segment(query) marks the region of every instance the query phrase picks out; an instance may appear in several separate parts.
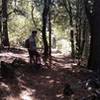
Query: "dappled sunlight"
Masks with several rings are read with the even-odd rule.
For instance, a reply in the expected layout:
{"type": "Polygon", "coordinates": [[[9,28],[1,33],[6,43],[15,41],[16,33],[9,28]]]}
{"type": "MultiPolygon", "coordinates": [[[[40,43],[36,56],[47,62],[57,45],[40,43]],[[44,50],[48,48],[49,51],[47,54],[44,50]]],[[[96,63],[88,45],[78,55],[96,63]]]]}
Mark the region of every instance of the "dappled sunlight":
{"type": "Polygon", "coordinates": [[[57,41],[58,45],[62,46],[59,48],[58,47],[59,51],[61,51],[62,54],[70,55],[71,51],[71,46],[69,45],[71,45],[69,40],[68,39],[63,37],[64,38],[62,38],[57,41]]]}
{"type": "MultiPolygon", "coordinates": [[[[19,97],[8,96],[7,98],[6,96],[6,100],[20,100],[19,97]]],[[[4,97],[4,99],[5,99],[5,98],[4,97]]]]}
{"type": "Polygon", "coordinates": [[[2,100],[19,100],[19,96],[17,94],[16,96],[12,93],[12,89],[9,85],[9,84],[4,83],[6,82],[0,82],[0,99],[2,96],[2,100]],[[4,90],[4,94],[3,92],[4,90]]]}
{"type": "Polygon", "coordinates": [[[58,56],[60,55],[56,55],[52,57],[52,67],[56,69],[60,69],[58,68],[62,69],[60,68],[64,69],[62,68],[67,69],[68,69],[72,70],[73,68],[73,66],[77,66],[77,60],[75,58],[73,61],[73,58],[72,60],[70,56],[66,56],[62,54],[63,55],[58,56]]]}
{"type": "Polygon", "coordinates": [[[57,94],[56,97],[60,99],[63,99],[64,98],[63,94],[57,94]]]}
{"type": "MultiPolygon", "coordinates": [[[[45,66],[39,70],[38,71],[34,70],[36,71],[33,70],[35,66],[31,64],[27,63],[27,61],[25,61],[26,57],[28,61],[28,54],[26,53],[19,54],[15,54],[11,52],[4,52],[6,53],[1,53],[0,57],[1,56],[3,58],[8,59],[12,62],[14,60],[13,58],[17,56],[18,59],[15,60],[15,65],[17,65],[15,71],[15,78],[13,79],[9,78],[7,79],[0,76],[1,80],[0,88],[0,92],[2,90],[4,94],[3,96],[2,94],[2,98],[6,98],[9,100],[65,100],[63,93],[64,85],[66,82],[72,85],[73,88],[76,92],[75,93],[76,96],[80,94],[80,97],[84,95],[86,91],[82,90],[80,90],[84,92],[83,93],[79,93],[80,89],[79,91],[81,80],[85,80],[84,73],[81,73],[77,71],[79,70],[77,66],[77,60],[72,60],[70,56],[66,56],[62,54],[57,54],[59,55],[52,56],[52,61],[51,68],[53,69],[49,69],[45,66]],[[24,62],[23,60],[24,57],[24,62]]],[[[8,64],[9,66],[9,63],[5,63],[8,64]]]]}
{"type": "Polygon", "coordinates": [[[100,98],[100,39],[100,28],[99,30],[100,22],[100,0],[1,0],[0,3],[0,100],[95,100],[93,99],[99,100],[100,98]]]}
{"type": "Polygon", "coordinates": [[[8,85],[6,85],[6,84],[2,82],[1,81],[0,86],[5,87],[8,91],[9,89],[8,85]]]}
{"type": "Polygon", "coordinates": [[[34,89],[28,89],[27,87],[27,90],[21,91],[20,96],[21,99],[26,100],[39,100],[35,98],[35,94],[36,90],[34,89]]]}
{"type": "Polygon", "coordinates": [[[49,76],[44,77],[47,79],[48,79],[52,78],[49,76]]]}
{"type": "Polygon", "coordinates": [[[25,49],[22,48],[17,50],[16,48],[12,48],[12,49],[10,48],[10,49],[3,50],[5,51],[0,53],[0,62],[1,60],[6,62],[9,62],[9,63],[13,62],[15,59],[20,59],[20,60],[23,60],[23,62],[28,62],[29,61],[29,54],[25,51],[25,49]],[[10,49],[11,49],[11,50],[10,49]]]}
{"type": "Polygon", "coordinates": [[[50,85],[51,84],[55,82],[54,80],[49,80],[50,85]]]}
{"type": "Polygon", "coordinates": [[[68,68],[72,69],[72,64],[65,64],[63,68],[68,68]]]}

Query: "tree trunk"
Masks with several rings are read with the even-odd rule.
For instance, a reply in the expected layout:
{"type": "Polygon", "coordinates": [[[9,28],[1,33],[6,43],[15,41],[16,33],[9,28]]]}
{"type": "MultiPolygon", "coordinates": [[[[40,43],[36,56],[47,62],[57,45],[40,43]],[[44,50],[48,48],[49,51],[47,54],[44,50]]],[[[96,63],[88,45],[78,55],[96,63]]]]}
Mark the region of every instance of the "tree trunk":
{"type": "Polygon", "coordinates": [[[44,57],[45,59],[43,60],[47,60],[48,54],[48,44],[46,34],[46,32],[47,20],[49,7],[48,0],[44,0],[44,7],[42,17],[42,23],[43,21],[42,25],[43,23],[42,30],[42,35],[44,46],[44,57]]]}
{"type": "Polygon", "coordinates": [[[2,15],[2,11],[0,11],[0,32],[1,34],[2,27],[1,26],[2,24],[1,21],[2,23],[1,19],[2,15]]]}
{"type": "Polygon", "coordinates": [[[70,11],[69,16],[70,20],[69,18],[70,22],[69,23],[71,27],[70,33],[70,37],[71,47],[71,55],[73,59],[75,56],[75,52],[74,39],[74,30],[72,29],[73,27],[73,19],[72,14],[71,3],[70,6],[70,11]]]}
{"type": "Polygon", "coordinates": [[[51,67],[51,58],[52,60],[51,51],[51,32],[52,34],[51,25],[51,13],[50,9],[51,5],[51,0],[49,2],[49,21],[48,19],[49,23],[48,21],[49,26],[48,24],[49,28],[49,64],[51,67]]]}
{"type": "Polygon", "coordinates": [[[7,19],[7,6],[8,0],[2,0],[2,19],[3,23],[2,28],[3,26],[2,36],[3,34],[2,42],[3,46],[10,46],[9,42],[8,33],[7,19]]]}
{"type": "Polygon", "coordinates": [[[88,16],[89,19],[91,31],[91,39],[90,50],[90,54],[88,64],[88,68],[94,70],[95,71],[99,71],[100,73],[100,0],[95,0],[94,7],[94,16],[90,18],[88,16]]]}
{"type": "Polygon", "coordinates": [[[74,32],[71,28],[70,32],[70,36],[71,46],[71,55],[73,59],[75,56],[74,43],[74,32]]]}
{"type": "MultiPolygon", "coordinates": [[[[70,30],[70,34],[71,46],[71,55],[73,59],[75,56],[75,52],[74,39],[74,30],[73,29],[70,30]]],[[[69,16],[70,20],[69,18],[70,22],[69,23],[71,27],[72,28],[73,28],[73,18],[71,5],[69,0],[68,3],[69,1],[69,12],[70,10],[69,16]]]]}
{"type": "MultiPolygon", "coordinates": [[[[81,58],[82,57],[84,50],[85,44],[85,39],[86,41],[85,37],[86,33],[86,27],[87,29],[86,24],[86,20],[85,19],[83,25],[82,38],[81,43],[80,54],[81,58]]],[[[81,38],[81,37],[80,36],[80,38],[81,38]]]]}
{"type": "MultiPolygon", "coordinates": [[[[69,19],[69,24],[71,28],[73,28],[73,14],[72,10],[74,9],[72,9],[70,0],[63,0],[63,3],[67,13],[68,13],[69,19]]],[[[75,56],[75,51],[74,38],[74,30],[72,29],[70,31],[70,35],[71,49],[71,55],[73,59],[75,56]]]]}

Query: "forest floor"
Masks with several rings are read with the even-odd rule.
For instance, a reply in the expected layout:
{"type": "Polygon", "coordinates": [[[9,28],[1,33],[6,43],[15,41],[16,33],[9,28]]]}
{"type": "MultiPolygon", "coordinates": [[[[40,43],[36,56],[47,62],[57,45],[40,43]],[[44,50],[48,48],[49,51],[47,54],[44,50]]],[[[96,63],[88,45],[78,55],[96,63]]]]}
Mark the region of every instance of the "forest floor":
{"type": "Polygon", "coordinates": [[[83,69],[78,66],[76,66],[77,61],[75,60],[73,61],[70,56],[66,56],[56,52],[52,54],[52,60],[51,69],[50,69],[45,66],[38,71],[32,71],[32,67],[28,67],[31,65],[28,62],[29,57],[27,51],[23,49],[13,49],[15,48],[8,50],[2,50],[0,53],[0,61],[4,61],[8,63],[12,63],[14,59],[19,58],[18,66],[16,70],[16,74],[14,78],[2,78],[1,74],[0,77],[0,100],[82,100],[82,98],[88,96],[90,93],[85,87],[83,84],[88,79],[89,75],[89,74],[83,67],[83,69]],[[64,85],[67,83],[70,84],[72,89],[74,93],[72,96],[66,97],[63,94],[64,85]]]}

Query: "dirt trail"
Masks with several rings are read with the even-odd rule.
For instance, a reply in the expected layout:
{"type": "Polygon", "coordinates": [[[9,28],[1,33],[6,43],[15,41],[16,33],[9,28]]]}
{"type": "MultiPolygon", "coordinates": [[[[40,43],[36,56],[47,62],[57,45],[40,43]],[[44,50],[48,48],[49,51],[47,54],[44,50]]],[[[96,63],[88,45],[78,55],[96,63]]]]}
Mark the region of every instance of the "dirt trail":
{"type": "MultiPolygon", "coordinates": [[[[20,74],[20,75],[13,79],[0,79],[0,100],[66,100],[65,97],[63,95],[64,84],[67,83],[71,85],[73,89],[74,93],[74,98],[77,98],[77,100],[81,100],[79,99],[87,95],[87,91],[82,86],[81,81],[83,81],[87,78],[83,76],[85,75],[86,77],[86,73],[83,73],[77,72],[73,69],[72,65],[75,64],[71,58],[69,57],[64,56],[64,55],[59,54],[57,55],[52,57],[52,69],[43,68],[37,72],[35,74],[32,70],[29,70],[27,64],[21,67],[20,66],[18,70],[20,74]]],[[[20,49],[19,52],[15,52],[9,51],[1,52],[0,55],[0,61],[12,62],[15,58],[19,58],[24,59],[27,63],[28,61],[28,55],[26,51],[20,52],[20,49]]],[[[70,96],[69,99],[67,97],[67,100],[70,100],[71,100],[70,96]]]]}

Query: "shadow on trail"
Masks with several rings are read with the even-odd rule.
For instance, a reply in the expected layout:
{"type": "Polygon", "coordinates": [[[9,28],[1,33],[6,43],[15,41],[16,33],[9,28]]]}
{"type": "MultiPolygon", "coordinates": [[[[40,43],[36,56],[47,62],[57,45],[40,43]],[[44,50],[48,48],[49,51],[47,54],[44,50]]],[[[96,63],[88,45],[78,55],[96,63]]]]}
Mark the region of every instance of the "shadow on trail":
{"type": "MultiPolygon", "coordinates": [[[[74,73],[70,70],[68,69],[64,69],[52,70],[44,68],[42,68],[36,72],[33,71],[33,69],[30,64],[26,64],[28,65],[21,66],[17,69],[17,73],[18,73],[14,79],[4,79],[4,81],[1,81],[0,84],[1,89],[0,90],[1,91],[3,95],[1,95],[3,99],[4,97],[9,98],[6,100],[11,100],[11,99],[11,97],[15,99],[12,99],[13,100],[24,100],[26,98],[26,100],[28,100],[27,98],[31,98],[29,100],[65,100],[64,96],[63,95],[64,84],[67,83],[71,84],[73,86],[75,93],[76,97],[81,96],[87,92],[81,89],[82,92],[79,91],[77,86],[81,78],[80,73],[74,73]]],[[[84,74],[83,75],[84,77],[84,74]]],[[[84,78],[83,79],[84,81],[84,78]]]]}
{"type": "MultiPolygon", "coordinates": [[[[1,80],[0,78],[0,99],[3,100],[5,97],[6,99],[7,100],[66,100],[65,97],[63,96],[63,92],[64,86],[67,82],[69,84],[72,86],[74,93],[76,99],[77,97],[77,100],[80,100],[81,97],[87,95],[87,92],[82,85],[81,82],[82,81],[86,80],[89,76],[90,75],[86,72],[80,72],[74,71],[73,66],[72,68],[71,63],[73,63],[73,60],[69,57],[53,57],[52,65],[52,69],[49,69],[45,66],[44,66],[38,70],[34,70],[34,65],[32,65],[26,62],[23,62],[23,60],[19,59],[19,61],[14,65],[15,69],[15,78],[3,78],[3,80],[1,76],[0,75],[1,80]],[[83,77],[86,76],[88,77],[83,77]]],[[[67,99],[67,100],[71,100],[72,99],[67,99]]]]}
{"type": "Polygon", "coordinates": [[[17,54],[21,54],[26,52],[27,51],[23,48],[18,48],[10,47],[7,47],[0,49],[0,53],[5,52],[11,52],[17,54]]]}

